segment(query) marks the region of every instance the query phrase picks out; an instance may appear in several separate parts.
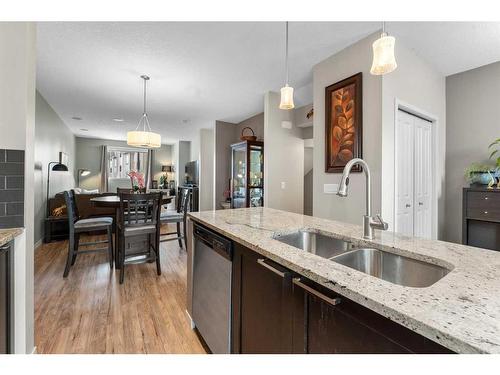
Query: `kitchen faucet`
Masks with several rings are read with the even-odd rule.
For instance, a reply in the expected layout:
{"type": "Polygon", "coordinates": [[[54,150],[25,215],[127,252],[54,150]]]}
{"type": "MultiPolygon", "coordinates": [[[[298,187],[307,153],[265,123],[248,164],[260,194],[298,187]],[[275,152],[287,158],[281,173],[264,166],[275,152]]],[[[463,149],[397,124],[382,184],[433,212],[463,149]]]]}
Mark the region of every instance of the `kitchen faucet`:
{"type": "Polygon", "coordinates": [[[363,238],[368,239],[373,239],[373,229],[388,230],[388,224],[382,220],[381,215],[376,215],[376,217],[371,217],[371,178],[369,166],[363,159],[355,158],[349,161],[344,168],[341,180],[337,194],[342,197],[347,197],[348,193],[349,175],[353,166],[358,164],[361,165],[366,177],[366,213],[363,217],[363,238]]]}

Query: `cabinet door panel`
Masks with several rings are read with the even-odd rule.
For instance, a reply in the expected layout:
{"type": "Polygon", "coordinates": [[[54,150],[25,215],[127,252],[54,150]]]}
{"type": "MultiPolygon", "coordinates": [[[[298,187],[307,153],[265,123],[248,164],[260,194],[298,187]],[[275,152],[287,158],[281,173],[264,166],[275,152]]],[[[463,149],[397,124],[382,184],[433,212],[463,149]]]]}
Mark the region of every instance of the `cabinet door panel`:
{"type": "Polygon", "coordinates": [[[396,207],[395,230],[396,232],[408,235],[413,235],[413,220],[414,186],[414,118],[405,112],[399,111],[398,116],[397,133],[396,146],[395,144],[397,158],[396,173],[396,207]]]}
{"type": "Polygon", "coordinates": [[[373,354],[384,353],[389,354],[412,353],[449,353],[449,350],[370,310],[350,300],[340,296],[314,283],[308,282],[309,286],[330,298],[340,298],[340,303],[334,306],[294,285],[295,316],[293,338],[294,352],[324,354],[373,354]],[[300,341],[303,340],[301,348],[300,341]]]}
{"type": "Polygon", "coordinates": [[[432,234],[432,161],[432,127],[431,122],[415,117],[415,161],[414,166],[415,170],[414,205],[414,236],[425,238],[431,238],[432,234]]]}
{"type": "Polygon", "coordinates": [[[237,246],[236,251],[237,262],[234,262],[235,269],[235,277],[239,280],[235,284],[235,302],[240,305],[234,311],[240,315],[234,320],[237,325],[235,335],[235,351],[241,353],[262,353],[266,354],[279,353],[291,353],[291,328],[292,320],[291,297],[291,272],[253,252],[237,246]]]}

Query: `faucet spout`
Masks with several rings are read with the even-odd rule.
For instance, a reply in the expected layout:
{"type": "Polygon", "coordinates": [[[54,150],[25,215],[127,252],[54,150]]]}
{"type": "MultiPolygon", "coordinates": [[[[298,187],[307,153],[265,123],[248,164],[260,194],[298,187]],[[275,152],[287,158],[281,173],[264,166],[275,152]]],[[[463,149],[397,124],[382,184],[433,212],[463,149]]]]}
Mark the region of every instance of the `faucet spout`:
{"type": "Polygon", "coordinates": [[[367,163],[362,159],[358,158],[354,158],[349,161],[344,168],[339,187],[337,194],[342,197],[347,197],[348,194],[349,176],[353,167],[356,165],[360,165],[361,166],[366,177],[366,216],[371,216],[371,176],[370,169],[367,163]]]}
{"type": "Polygon", "coordinates": [[[363,218],[363,237],[367,239],[373,239],[373,229],[387,230],[388,225],[381,218],[379,214],[376,221],[372,216],[371,197],[371,175],[369,166],[363,159],[355,158],[349,161],[344,168],[337,194],[342,197],[347,197],[348,193],[349,178],[352,168],[356,165],[360,165],[362,168],[366,178],[366,212],[363,218]]]}

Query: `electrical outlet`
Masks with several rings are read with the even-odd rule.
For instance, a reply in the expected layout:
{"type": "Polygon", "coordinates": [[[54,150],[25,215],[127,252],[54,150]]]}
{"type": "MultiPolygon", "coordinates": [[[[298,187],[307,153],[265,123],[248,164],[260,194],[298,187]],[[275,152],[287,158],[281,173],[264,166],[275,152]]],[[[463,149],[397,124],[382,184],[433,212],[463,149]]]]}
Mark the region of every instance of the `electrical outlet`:
{"type": "Polygon", "coordinates": [[[324,184],[324,193],[327,194],[335,194],[337,193],[339,188],[339,184],[324,184]]]}

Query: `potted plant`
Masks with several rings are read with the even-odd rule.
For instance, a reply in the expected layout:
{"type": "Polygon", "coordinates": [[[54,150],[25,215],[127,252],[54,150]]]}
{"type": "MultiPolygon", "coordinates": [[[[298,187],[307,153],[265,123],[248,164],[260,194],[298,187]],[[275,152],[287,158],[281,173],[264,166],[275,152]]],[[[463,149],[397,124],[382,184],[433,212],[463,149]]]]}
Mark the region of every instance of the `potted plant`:
{"type": "Polygon", "coordinates": [[[477,184],[488,185],[494,178],[496,171],[496,167],[490,164],[472,163],[469,167],[465,169],[465,179],[471,184],[477,184]]]}
{"type": "Polygon", "coordinates": [[[144,179],[144,175],[142,173],[135,171],[131,171],[127,174],[131,180],[132,188],[134,192],[137,192],[145,187],[144,179]]]}

